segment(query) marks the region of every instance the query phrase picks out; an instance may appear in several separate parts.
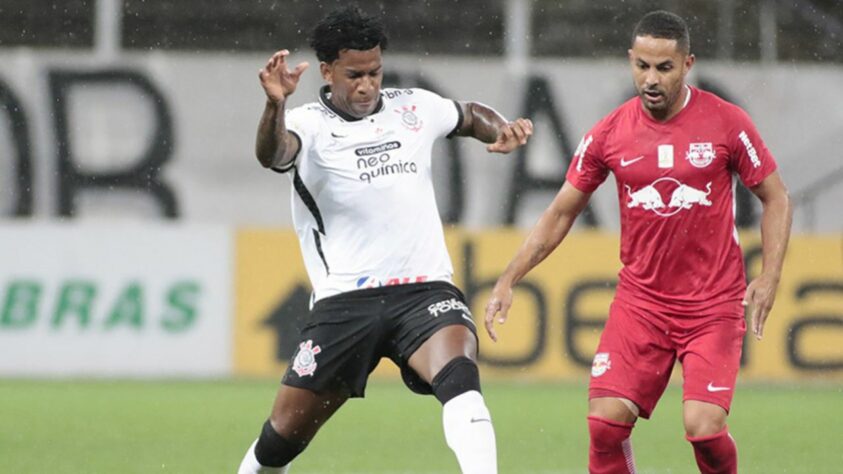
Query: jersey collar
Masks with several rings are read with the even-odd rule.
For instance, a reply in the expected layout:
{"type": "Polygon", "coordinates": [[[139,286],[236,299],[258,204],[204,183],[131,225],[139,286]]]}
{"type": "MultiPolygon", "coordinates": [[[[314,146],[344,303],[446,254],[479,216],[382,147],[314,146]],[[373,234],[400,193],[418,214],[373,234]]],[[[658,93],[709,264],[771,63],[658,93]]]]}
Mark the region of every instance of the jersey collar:
{"type": "MultiPolygon", "coordinates": [[[[362,120],[362,118],[355,117],[336,107],[330,100],[330,89],[328,85],[325,85],[320,88],[319,95],[319,99],[322,105],[344,120],[350,122],[362,120]]],[[[378,102],[372,114],[373,115],[382,111],[384,107],[382,96],[379,96],[378,102]]]]}

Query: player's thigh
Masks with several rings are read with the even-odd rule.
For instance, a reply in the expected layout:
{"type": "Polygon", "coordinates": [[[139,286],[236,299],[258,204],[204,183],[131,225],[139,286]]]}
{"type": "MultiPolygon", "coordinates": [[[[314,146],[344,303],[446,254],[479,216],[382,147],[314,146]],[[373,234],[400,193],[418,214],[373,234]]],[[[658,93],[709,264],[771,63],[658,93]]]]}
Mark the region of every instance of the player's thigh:
{"type": "Polygon", "coordinates": [[[452,360],[459,357],[465,357],[475,360],[477,352],[477,342],[476,327],[462,292],[450,283],[438,282],[410,286],[398,303],[390,309],[390,329],[389,346],[386,355],[400,367],[405,384],[413,391],[422,394],[432,393],[430,383],[439,371],[452,360]]]}
{"type": "Polygon", "coordinates": [[[665,389],[669,380],[676,356],[675,351],[665,329],[654,321],[658,320],[641,308],[615,299],[611,306],[609,317],[603,331],[593,362],[589,387],[589,399],[610,398],[631,400],[640,409],[640,416],[648,419],[665,389]]]}
{"type": "Polygon", "coordinates": [[[702,322],[690,332],[678,354],[683,370],[683,401],[694,400],[719,406],[728,414],[734,394],[740,362],[743,340],[746,329],[745,320],[736,314],[731,316],[714,317],[702,322]]]}
{"type": "Polygon", "coordinates": [[[277,393],[273,406],[270,421],[275,431],[288,440],[310,441],[321,427],[344,403],[349,398],[346,392],[333,392],[317,393],[309,390],[282,384],[277,393]]]}
{"type": "Polygon", "coordinates": [[[422,344],[409,358],[408,364],[425,382],[430,383],[439,371],[452,360],[458,357],[466,357],[476,361],[477,347],[477,339],[475,334],[462,324],[453,324],[439,329],[422,344]]]}

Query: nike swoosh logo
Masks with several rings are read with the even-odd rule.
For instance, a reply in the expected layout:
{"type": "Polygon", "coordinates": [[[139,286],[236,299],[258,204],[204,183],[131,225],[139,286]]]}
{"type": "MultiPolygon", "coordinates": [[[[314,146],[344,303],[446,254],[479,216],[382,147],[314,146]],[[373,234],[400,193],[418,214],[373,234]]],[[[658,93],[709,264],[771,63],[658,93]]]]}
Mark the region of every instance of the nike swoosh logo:
{"type": "Polygon", "coordinates": [[[722,387],[714,386],[710,381],[707,386],[707,390],[710,392],[715,392],[726,391],[730,390],[730,387],[722,387]]]}
{"type": "Polygon", "coordinates": [[[463,318],[469,322],[474,326],[476,326],[472,318],[465,313],[462,313],[462,318],[463,318]]]}
{"type": "Polygon", "coordinates": [[[628,160],[628,161],[623,158],[621,158],[620,163],[621,167],[626,167],[639,161],[643,159],[645,157],[642,155],[630,160],[628,160]]]}
{"type": "Polygon", "coordinates": [[[471,418],[470,422],[472,423],[481,422],[491,422],[491,420],[487,418],[471,418]]]}
{"type": "Polygon", "coordinates": [[[348,136],[346,135],[340,135],[333,132],[331,132],[331,136],[335,138],[344,138],[348,136]]]}

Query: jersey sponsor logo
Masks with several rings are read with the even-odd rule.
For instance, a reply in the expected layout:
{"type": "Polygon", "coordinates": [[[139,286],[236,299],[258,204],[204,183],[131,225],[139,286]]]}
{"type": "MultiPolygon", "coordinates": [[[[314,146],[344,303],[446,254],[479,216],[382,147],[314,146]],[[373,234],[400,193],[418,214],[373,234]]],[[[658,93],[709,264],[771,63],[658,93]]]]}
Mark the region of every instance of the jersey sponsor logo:
{"type": "Polygon", "coordinates": [[[441,314],[456,310],[462,311],[464,315],[471,315],[470,309],[468,308],[466,304],[456,298],[452,298],[440,301],[430,305],[427,308],[432,317],[437,317],[441,314]]]}
{"type": "Polygon", "coordinates": [[[745,147],[748,155],[749,156],[754,168],[757,168],[761,166],[761,163],[756,150],[750,139],[745,131],[740,131],[739,138],[745,147]]]}
{"type": "Polygon", "coordinates": [[[423,121],[417,116],[415,112],[417,108],[414,104],[410,106],[402,106],[401,109],[394,109],[395,112],[401,115],[402,124],[408,129],[415,132],[419,131],[423,125],[423,121]]]}
{"type": "Polygon", "coordinates": [[[416,276],[407,276],[391,277],[387,279],[385,283],[376,277],[372,276],[365,276],[358,278],[356,284],[359,289],[367,288],[374,288],[384,286],[391,286],[414,283],[421,283],[427,281],[428,277],[427,275],[418,275],[416,276]]]}
{"type": "Polygon", "coordinates": [[[393,99],[402,95],[413,95],[413,89],[384,89],[381,93],[389,99],[393,99]]]}
{"type": "Polygon", "coordinates": [[[397,141],[392,141],[373,146],[358,148],[354,150],[355,154],[360,157],[381,154],[386,152],[395,150],[401,147],[401,143],[397,141]]]}
{"type": "Polygon", "coordinates": [[[653,210],[660,209],[665,207],[664,203],[658,190],[652,185],[652,184],[643,187],[639,190],[632,192],[630,185],[625,185],[630,199],[627,204],[628,209],[629,208],[641,207],[646,210],[653,210]]]}
{"type": "Polygon", "coordinates": [[[371,276],[363,276],[358,279],[356,284],[358,288],[374,288],[382,286],[381,281],[375,277],[371,276]]]}
{"type": "Polygon", "coordinates": [[[712,202],[708,198],[711,192],[711,181],[706,186],[706,190],[704,191],[685,184],[673,178],[665,177],[658,179],[652,183],[634,191],[629,185],[625,185],[629,198],[627,208],[640,208],[651,211],[663,217],[669,217],[684,209],[689,209],[696,205],[711,206],[712,202]],[[664,192],[668,192],[670,196],[667,206],[662,197],[664,192]]]}
{"type": "Polygon", "coordinates": [[[686,152],[686,158],[694,167],[703,168],[711,164],[716,156],[712,143],[690,143],[688,152],[686,152]]]}
{"type": "Polygon", "coordinates": [[[622,157],[620,161],[620,166],[622,167],[626,167],[631,165],[643,159],[645,157],[642,155],[635,158],[628,160],[626,160],[622,157]]]}
{"type": "Polygon", "coordinates": [[[705,206],[711,206],[712,202],[707,198],[711,191],[711,182],[709,182],[706,187],[706,191],[699,190],[684,184],[679,185],[673,192],[668,207],[673,208],[690,209],[693,205],[698,204],[705,206]]]}
{"type": "Polygon", "coordinates": [[[715,392],[726,391],[730,390],[730,387],[725,387],[717,386],[713,385],[713,382],[709,382],[706,388],[708,392],[715,392]]]}
{"type": "Polygon", "coordinates": [[[582,172],[582,161],[584,156],[593,140],[593,136],[589,135],[583,137],[580,142],[574,154],[574,159],[578,160],[576,168],[578,172],[582,172]]]}
{"type": "Polygon", "coordinates": [[[292,369],[301,377],[308,376],[312,377],[318,365],[314,357],[322,351],[319,345],[313,346],[313,340],[308,340],[299,344],[299,351],[294,359],[292,369]]]}
{"type": "Polygon", "coordinates": [[[362,157],[357,160],[357,168],[362,171],[359,176],[360,181],[371,184],[374,179],[385,176],[403,174],[418,174],[418,167],[415,162],[393,161],[390,153],[383,153],[362,157]]]}
{"type": "Polygon", "coordinates": [[[594,357],[592,366],[591,373],[593,377],[597,377],[601,376],[607,372],[611,367],[611,362],[610,358],[609,353],[597,353],[594,357]]]}

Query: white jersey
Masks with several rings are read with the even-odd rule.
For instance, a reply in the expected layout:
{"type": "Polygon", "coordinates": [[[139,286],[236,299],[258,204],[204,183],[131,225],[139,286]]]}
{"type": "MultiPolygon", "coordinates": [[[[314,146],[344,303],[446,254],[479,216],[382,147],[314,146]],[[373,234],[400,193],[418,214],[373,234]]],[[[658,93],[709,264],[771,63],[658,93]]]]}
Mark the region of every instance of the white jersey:
{"type": "Polygon", "coordinates": [[[279,171],[288,172],[293,183],[292,214],[306,268],[313,287],[312,302],[340,293],[363,288],[438,280],[451,281],[453,270],[445,243],[443,229],[435,202],[431,168],[431,155],[434,141],[455,131],[462,122],[461,110],[456,103],[422,89],[383,89],[374,113],[362,119],[353,118],[330,103],[328,88],[320,90],[319,100],[288,111],[286,115],[287,129],[300,140],[300,150],[294,162],[279,171]]]}

